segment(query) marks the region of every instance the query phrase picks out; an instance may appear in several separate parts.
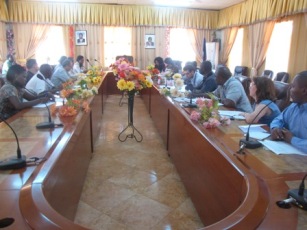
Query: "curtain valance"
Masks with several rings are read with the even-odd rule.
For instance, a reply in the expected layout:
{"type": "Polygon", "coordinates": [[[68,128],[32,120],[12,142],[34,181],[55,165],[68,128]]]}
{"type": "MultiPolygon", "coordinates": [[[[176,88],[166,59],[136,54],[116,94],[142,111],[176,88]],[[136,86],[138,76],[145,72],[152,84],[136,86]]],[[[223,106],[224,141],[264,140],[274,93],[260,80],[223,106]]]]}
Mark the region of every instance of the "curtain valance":
{"type": "Polygon", "coordinates": [[[11,0],[9,3],[9,17],[12,22],[31,23],[73,24],[94,24],[112,26],[139,26],[143,25],[148,26],[169,26],[200,29],[212,29],[216,28],[218,21],[218,11],[201,10],[170,7],[133,6],[131,5],[112,5],[96,4],[74,3],[61,3],[39,2],[29,2],[25,1],[11,0]]]}
{"type": "Polygon", "coordinates": [[[297,14],[298,13],[307,12],[307,0],[247,0],[247,1],[225,9],[220,11],[219,12],[218,28],[222,28],[231,26],[252,24],[253,23],[270,19],[280,18],[289,15],[297,14]]]}

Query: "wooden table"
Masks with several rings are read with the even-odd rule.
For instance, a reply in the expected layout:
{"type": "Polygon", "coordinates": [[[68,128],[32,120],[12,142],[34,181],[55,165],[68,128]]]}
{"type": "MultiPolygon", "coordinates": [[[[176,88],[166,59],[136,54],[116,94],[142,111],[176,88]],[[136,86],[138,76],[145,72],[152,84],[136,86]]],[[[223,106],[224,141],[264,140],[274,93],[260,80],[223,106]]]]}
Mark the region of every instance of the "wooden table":
{"type": "MultiPolygon", "coordinates": [[[[102,119],[102,113],[107,94],[108,82],[113,84],[114,75],[106,73],[100,86],[99,87],[98,94],[90,98],[89,102],[91,109],[90,113],[81,112],[74,118],[55,118],[55,123],[63,122],[64,126],[59,128],[43,130],[38,130],[34,127],[37,123],[48,120],[47,110],[44,108],[37,108],[25,109],[9,119],[7,121],[13,128],[17,134],[22,152],[28,159],[31,157],[45,157],[46,161],[38,165],[30,166],[18,170],[0,171],[0,200],[1,204],[0,215],[0,219],[6,217],[14,218],[15,222],[6,229],[86,229],[73,223],[79,201],[88,167],[92,154],[95,142],[99,135],[102,119]]],[[[1,159],[16,156],[16,143],[13,134],[9,128],[2,122],[0,125],[0,139],[1,159]]]]}
{"type": "Polygon", "coordinates": [[[298,188],[298,184],[306,173],[307,167],[307,156],[291,155],[277,155],[262,148],[251,150],[245,150],[245,154],[236,153],[239,148],[239,140],[244,137],[238,126],[246,123],[243,121],[233,121],[230,126],[219,127],[214,129],[206,129],[196,122],[191,121],[186,110],[169,98],[159,94],[158,89],[154,87],[149,91],[142,93],[156,127],[162,138],[180,176],[206,229],[224,229],[228,228],[239,229],[295,229],[307,225],[307,217],[306,212],[294,207],[290,209],[282,209],[276,206],[275,201],[286,199],[288,188],[298,188]]]}

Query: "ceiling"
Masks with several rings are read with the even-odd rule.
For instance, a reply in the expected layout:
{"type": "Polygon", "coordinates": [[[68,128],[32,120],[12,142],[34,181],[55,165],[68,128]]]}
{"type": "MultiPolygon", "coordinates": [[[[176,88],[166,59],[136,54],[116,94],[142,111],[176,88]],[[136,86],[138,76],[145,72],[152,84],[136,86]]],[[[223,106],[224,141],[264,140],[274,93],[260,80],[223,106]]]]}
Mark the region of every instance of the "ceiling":
{"type": "MultiPolygon", "coordinates": [[[[71,2],[94,3],[108,4],[129,5],[143,5],[158,6],[181,7],[199,9],[200,9],[220,10],[228,7],[245,1],[246,0],[45,0],[47,2],[71,2]]],[[[38,1],[40,2],[45,1],[43,0],[26,0],[29,1],[38,1]]]]}

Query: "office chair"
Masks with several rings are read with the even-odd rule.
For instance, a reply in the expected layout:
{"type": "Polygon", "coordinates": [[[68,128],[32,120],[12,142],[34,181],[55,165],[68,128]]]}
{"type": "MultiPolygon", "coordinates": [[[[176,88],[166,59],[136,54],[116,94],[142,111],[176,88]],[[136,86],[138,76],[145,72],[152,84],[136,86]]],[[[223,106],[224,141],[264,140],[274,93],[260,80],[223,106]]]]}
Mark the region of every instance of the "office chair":
{"type": "Polygon", "coordinates": [[[286,72],[281,72],[277,73],[274,79],[274,81],[280,81],[286,83],[288,83],[290,77],[288,73],[286,72]]]}
{"type": "Polygon", "coordinates": [[[264,71],[261,76],[263,77],[267,77],[271,79],[273,78],[273,71],[269,70],[264,70],[264,71]]]}

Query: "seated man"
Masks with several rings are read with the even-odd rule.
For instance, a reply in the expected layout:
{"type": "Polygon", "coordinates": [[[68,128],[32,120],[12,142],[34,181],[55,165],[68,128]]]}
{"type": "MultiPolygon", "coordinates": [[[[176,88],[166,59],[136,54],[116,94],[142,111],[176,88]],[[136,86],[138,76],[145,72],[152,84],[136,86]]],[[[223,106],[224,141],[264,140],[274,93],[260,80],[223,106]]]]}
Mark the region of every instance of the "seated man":
{"type": "Polygon", "coordinates": [[[213,92],[217,87],[215,74],[212,71],[212,65],[210,61],[203,61],[200,68],[200,72],[203,76],[203,79],[202,84],[198,87],[194,89],[193,89],[191,97],[202,97],[208,92],[213,92]]]}
{"type": "Polygon", "coordinates": [[[273,120],[270,126],[271,130],[271,138],[274,140],[283,140],[293,145],[302,151],[307,154],[307,71],[304,71],[297,74],[294,78],[290,93],[293,103],[288,107],[277,117],[273,120]]]}
{"type": "Polygon", "coordinates": [[[52,93],[55,93],[55,88],[53,84],[50,80],[50,79],[52,75],[52,67],[48,64],[42,64],[37,74],[34,75],[26,85],[26,89],[31,90],[36,93],[38,94],[48,91],[52,93]]]}
{"type": "Polygon", "coordinates": [[[36,59],[28,59],[26,63],[27,70],[26,83],[28,83],[33,76],[37,73],[39,69],[36,59]]]}
{"type": "Polygon", "coordinates": [[[69,74],[70,69],[71,71],[72,65],[71,60],[67,59],[63,62],[62,66],[60,66],[56,69],[52,75],[51,80],[55,87],[59,88],[64,83],[70,80],[72,80],[72,78],[69,74]]]}
{"type": "Polygon", "coordinates": [[[249,113],[253,111],[251,105],[242,85],[241,82],[236,79],[232,77],[231,78],[232,74],[229,69],[225,66],[220,65],[217,70],[215,74],[216,74],[216,82],[218,86],[218,88],[213,92],[216,97],[218,97],[225,107],[229,107],[234,108],[241,111],[248,112],[250,112],[249,113]]]}
{"type": "Polygon", "coordinates": [[[186,85],[186,90],[194,91],[192,90],[200,87],[203,81],[203,75],[196,71],[196,68],[192,65],[189,64],[185,66],[184,69],[186,79],[187,87],[186,85]]]}

